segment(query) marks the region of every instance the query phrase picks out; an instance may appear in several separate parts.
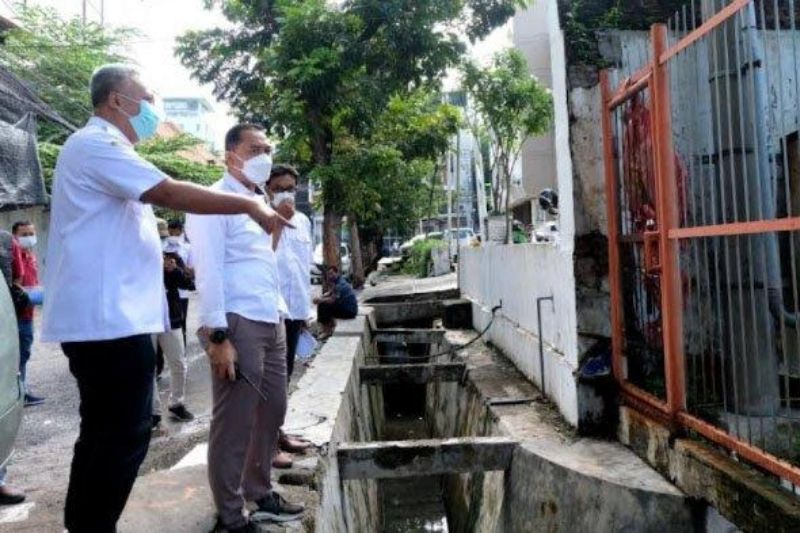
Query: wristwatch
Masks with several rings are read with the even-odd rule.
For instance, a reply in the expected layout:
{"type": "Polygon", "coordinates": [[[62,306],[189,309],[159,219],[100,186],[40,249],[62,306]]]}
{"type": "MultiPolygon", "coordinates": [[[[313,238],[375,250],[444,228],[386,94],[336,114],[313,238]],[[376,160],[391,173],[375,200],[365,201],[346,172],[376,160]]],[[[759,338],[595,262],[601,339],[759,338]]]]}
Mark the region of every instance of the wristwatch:
{"type": "Polygon", "coordinates": [[[221,344],[226,341],[229,337],[227,329],[223,328],[213,329],[209,336],[209,341],[214,344],[221,344]]]}

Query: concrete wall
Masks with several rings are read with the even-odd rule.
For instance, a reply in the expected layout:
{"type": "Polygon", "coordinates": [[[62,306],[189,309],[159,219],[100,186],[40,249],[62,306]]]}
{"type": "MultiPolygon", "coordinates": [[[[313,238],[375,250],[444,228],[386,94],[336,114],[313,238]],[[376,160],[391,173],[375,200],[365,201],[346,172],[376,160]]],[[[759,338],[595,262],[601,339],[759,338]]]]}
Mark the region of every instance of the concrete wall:
{"type": "Polygon", "coordinates": [[[542,383],[539,360],[539,344],[536,302],[537,297],[554,296],[554,303],[542,302],[542,336],[544,344],[544,388],[546,393],[558,406],[564,417],[573,425],[578,425],[577,387],[573,376],[578,364],[575,284],[571,252],[559,246],[530,244],[526,245],[494,245],[475,250],[463,250],[460,266],[460,285],[463,296],[473,302],[474,329],[481,331],[487,326],[491,316],[490,309],[502,302],[503,308],[498,312],[494,323],[487,335],[488,339],[500,348],[525,376],[541,387],[542,383]]]}
{"type": "Polygon", "coordinates": [[[381,395],[363,392],[358,382],[357,365],[361,364],[371,344],[370,309],[363,306],[356,320],[343,322],[345,327],[338,328],[335,336],[328,340],[314,360],[311,367],[301,379],[295,392],[291,397],[284,427],[287,433],[300,435],[327,451],[320,458],[317,468],[317,489],[320,495],[320,503],[316,510],[315,529],[318,533],[344,533],[350,531],[379,531],[381,520],[377,481],[352,481],[342,482],[339,476],[336,454],[338,443],[374,440],[382,414],[381,395]]]}
{"type": "MultiPolygon", "coordinates": [[[[471,369],[464,384],[440,383],[428,385],[427,418],[436,437],[503,436],[519,440],[510,468],[504,472],[487,472],[469,475],[445,476],[445,493],[450,530],[468,532],[608,532],[629,531],[657,533],[706,531],[701,522],[705,507],[688,499],[632,453],[617,443],[571,436],[550,406],[538,402],[487,406],[489,399],[531,397],[535,392],[529,382],[500,356],[478,343],[459,353],[471,369]]],[[[457,345],[472,337],[470,332],[449,331],[446,340],[457,345]]]]}

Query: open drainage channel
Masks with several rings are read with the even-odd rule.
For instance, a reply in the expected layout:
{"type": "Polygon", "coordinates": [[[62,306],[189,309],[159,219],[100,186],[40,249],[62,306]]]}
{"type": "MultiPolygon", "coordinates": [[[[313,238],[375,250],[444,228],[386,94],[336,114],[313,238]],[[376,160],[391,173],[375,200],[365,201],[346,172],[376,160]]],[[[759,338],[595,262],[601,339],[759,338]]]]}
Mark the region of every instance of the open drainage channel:
{"type": "Polygon", "coordinates": [[[402,322],[403,327],[392,327],[396,322],[372,331],[372,341],[358,367],[361,413],[364,441],[339,444],[337,455],[346,504],[354,522],[372,531],[393,532],[456,532],[477,531],[475,522],[480,510],[472,508],[476,501],[492,506],[490,499],[475,498],[475,490],[483,485],[483,474],[489,472],[502,472],[508,469],[516,442],[507,438],[486,436],[489,425],[477,422],[486,409],[469,409],[468,393],[463,385],[466,372],[466,363],[457,361],[445,339],[445,332],[435,315],[402,322]],[[377,502],[380,512],[367,511],[368,505],[358,506],[358,502],[377,502]]]}

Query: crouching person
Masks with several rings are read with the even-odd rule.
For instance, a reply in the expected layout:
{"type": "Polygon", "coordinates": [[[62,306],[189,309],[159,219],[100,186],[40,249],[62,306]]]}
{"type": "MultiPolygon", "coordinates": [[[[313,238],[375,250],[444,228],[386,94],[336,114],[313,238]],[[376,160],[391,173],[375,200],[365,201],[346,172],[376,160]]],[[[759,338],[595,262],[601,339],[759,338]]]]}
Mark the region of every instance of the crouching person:
{"type": "Polygon", "coordinates": [[[326,279],[331,289],[320,297],[313,300],[317,306],[317,321],[322,326],[321,338],[326,338],[333,334],[337,319],[354,319],[358,313],[358,302],[355,292],[350,284],[340,273],[336,266],[329,266],[326,272],[326,279]]]}
{"type": "MultiPolygon", "coordinates": [[[[193,256],[200,307],[201,336],[205,341],[212,368],[213,406],[208,455],[209,482],[219,517],[217,530],[232,532],[257,532],[255,522],[266,521],[284,522],[298,519],[304,510],[302,506],[288,503],[272,488],[270,477],[272,459],[287,405],[286,335],[282,317],[286,307],[280,293],[278,267],[271,237],[243,216],[191,216],[187,217],[186,229],[193,246],[193,256]],[[244,500],[255,503],[256,509],[247,517],[244,512],[244,500]]],[[[256,199],[269,175],[271,167],[270,146],[262,128],[251,125],[238,125],[228,132],[225,145],[227,173],[210,188],[256,199]]]]}

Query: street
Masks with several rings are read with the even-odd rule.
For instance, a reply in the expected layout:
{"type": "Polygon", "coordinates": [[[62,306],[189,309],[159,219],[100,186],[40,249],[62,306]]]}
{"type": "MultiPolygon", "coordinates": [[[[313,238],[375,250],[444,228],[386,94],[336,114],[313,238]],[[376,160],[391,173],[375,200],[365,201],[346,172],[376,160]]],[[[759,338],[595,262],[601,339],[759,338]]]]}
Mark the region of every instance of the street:
{"type": "MultiPolygon", "coordinates": [[[[58,530],[52,525],[63,523],[62,516],[73,446],[78,433],[80,419],[78,392],[75,380],[70,373],[67,360],[58,345],[40,343],[37,332],[32,357],[28,365],[28,378],[34,393],[47,399],[42,405],[25,408],[22,425],[17,439],[15,452],[9,463],[8,484],[27,493],[26,502],[20,505],[0,508],[0,532],[23,531],[37,532],[58,530]]],[[[190,300],[187,340],[187,380],[186,407],[197,417],[190,423],[177,423],[165,415],[162,422],[166,431],[162,434],[154,434],[148,454],[140,470],[140,476],[156,470],[167,468],[177,463],[197,445],[207,440],[211,411],[211,383],[207,360],[194,333],[199,327],[196,294],[190,300]]],[[[158,385],[162,401],[162,408],[166,409],[169,387],[169,370],[165,368],[158,385]]],[[[290,394],[305,371],[305,365],[297,363],[290,388],[290,394]]],[[[320,286],[312,286],[312,297],[320,295],[320,286]]],[[[37,312],[35,329],[38,333],[41,316],[37,312]]]]}
{"type": "MultiPolygon", "coordinates": [[[[74,442],[78,434],[79,420],[78,410],[79,404],[76,383],[69,371],[68,362],[58,345],[39,343],[37,335],[28,369],[29,382],[34,393],[46,398],[45,404],[26,408],[16,446],[16,450],[9,464],[8,484],[27,493],[27,502],[18,506],[0,508],[0,531],[42,531],[43,524],[58,523],[58,517],[62,512],[74,442]]],[[[166,435],[154,437],[140,474],[174,464],[197,443],[205,440],[210,416],[211,398],[208,366],[195,335],[191,332],[187,337],[188,377],[186,406],[198,417],[189,424],[178,424],[165,417],[166,435]]],[[[191,299],[189,316],[189,332],[197,331],[196,299],[191,299]]],[[[166,369],[158,384],[165,403],[170,374],[166,369]]],[[[40,316],[36,317],[38,333],[40,316]]]]}

